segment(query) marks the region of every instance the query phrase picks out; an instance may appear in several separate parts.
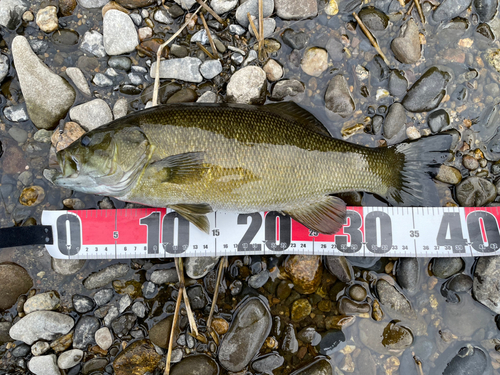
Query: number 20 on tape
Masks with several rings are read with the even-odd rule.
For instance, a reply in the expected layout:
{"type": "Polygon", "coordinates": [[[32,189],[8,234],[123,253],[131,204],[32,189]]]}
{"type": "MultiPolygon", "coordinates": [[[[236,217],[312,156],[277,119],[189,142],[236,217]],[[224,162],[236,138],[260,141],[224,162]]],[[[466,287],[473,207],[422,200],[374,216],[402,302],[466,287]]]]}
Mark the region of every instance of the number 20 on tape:
{"type": "Polygon", "coordinates": [[[46,211],[42,215],[42,223],[53,227],[54,243],[46,246],[52,257],[70,259],[93,259],[207,256],[259,254],[293,254],[410,257],[436,257],[497,255],[500,245],[499,212],[497,208],[451,208],[349,207],[342,229],[334,235],[324,235],[310,230],[286,215],[276,212],[242,214],[223,212],[215,212],[208,215],[210,223],[210,234],[202,232],[176,212],[165,208],[101,210],[46,211]]]}

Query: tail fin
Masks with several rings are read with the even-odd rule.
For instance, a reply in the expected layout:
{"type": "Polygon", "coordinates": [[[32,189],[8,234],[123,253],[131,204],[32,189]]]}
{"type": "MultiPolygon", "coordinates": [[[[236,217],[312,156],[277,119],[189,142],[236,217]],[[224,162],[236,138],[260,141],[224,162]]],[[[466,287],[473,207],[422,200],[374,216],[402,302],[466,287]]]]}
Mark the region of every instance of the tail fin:
{"type": "Polygon", "coordinates": [[[459,139],[459,134],[455,131],[439,134],[420,139],[416,141],[399,144],[391,147],[397,154],[404,154],[404,162],[402,170],[400,172],[400,185],[389,188],[386,198],[391,205],[418,206],[434,206],[439,205],[439,199],[436,186],[432,180],[437,174],[440,166],[446,161],[450,161],[452,157],[451,150],[454,149],[459,139]]]}

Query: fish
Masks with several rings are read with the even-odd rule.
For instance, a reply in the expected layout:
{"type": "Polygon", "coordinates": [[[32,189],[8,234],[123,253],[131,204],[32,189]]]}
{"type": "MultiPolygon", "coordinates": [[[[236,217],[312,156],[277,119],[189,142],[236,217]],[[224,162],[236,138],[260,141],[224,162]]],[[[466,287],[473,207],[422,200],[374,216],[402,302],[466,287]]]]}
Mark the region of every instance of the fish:
{"type": "Polygon", "coordinates": [[[50,179],[55,185],[85,193],[114,197],[119,200],[157,207],[170,207],[202,230],[208,233],[210,225],[206,215],[213,211],[235,211],[241,213],[276,211],[286,214],[310,229],[325,234],[336,234],[346,221],[346,203],[334,194],[355,191],[368,192],[380,196],[392,205],[423,206],[436,193],[427,182],[436,175],[440,165],[452,158],[451,149],[456,137],[447,132],[388,147],[370,148],[350,143],[332,137],[325,126],[312,114],[293,102],[259,106],[235,104],[199,104],[195,103],[158,106],[133,113],[90,131],[57,154],[60,171],[53,173],[50,179]]]}

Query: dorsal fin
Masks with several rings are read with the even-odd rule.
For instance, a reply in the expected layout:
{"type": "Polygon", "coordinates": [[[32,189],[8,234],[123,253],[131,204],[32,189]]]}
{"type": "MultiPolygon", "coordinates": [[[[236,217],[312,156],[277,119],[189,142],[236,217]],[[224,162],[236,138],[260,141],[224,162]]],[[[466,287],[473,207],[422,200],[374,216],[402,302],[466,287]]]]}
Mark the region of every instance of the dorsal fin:
{"type": "Polygon", "coordinates": [[[261,107],[264,110],[280,115],[280,116],[289,118],[289,119],[298,123],[304,127],[319,134],[326,136],[331,137],[331,135],[326,128],[316,117],[306,110],[302,108],[294,102],[285,102],[279,103],[268,104],[261,107]]]}

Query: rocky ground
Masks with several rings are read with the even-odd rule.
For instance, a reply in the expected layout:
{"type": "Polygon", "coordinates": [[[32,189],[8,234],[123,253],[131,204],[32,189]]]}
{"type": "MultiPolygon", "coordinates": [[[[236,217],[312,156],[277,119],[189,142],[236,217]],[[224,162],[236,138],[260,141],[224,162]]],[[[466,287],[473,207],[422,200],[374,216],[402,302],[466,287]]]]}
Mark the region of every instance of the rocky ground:
{"type": "MultiPolygon", "coordinates": [[[[428,200],[449,206],[497,206],[500,169],[499,97],[500,91],[500,23],[497,0],[433,0],[420,2],[422,18],[414,1],[372,0],[263,0],[263,50],[259,59],[258,46],[249,18],[258,26],[258,0],[211,0],[207,2],[223,22],[204,10],[191,18],[199,5],[195,0],[164,1],[146,0],[63,0],[42,3],[23,0],[0,0],[0,104],[1,226],[37,224],[43,210],[130,207],[114,199],[84,195],[52,186],[43,176],[43,169],[53,165],[55,153],[95,127],[152,105],[157,48],[190,19],[188,27],[169,45],[160,64],[160,103],[229,102],[257,104],[294,100],[320,118],[334,136],[371,147],[383,147],[453,129],[462,135],[454,159],[439,169],[438,196],[428,200]],[[360,22],[368,29],[380,52],[361,29],[360,22]]],[[[270,257],[250,256],[230,258],[223,270],[213,322],[207,327],[221,260],[217,258],[185,258],[187,294],[201,335],[195,338],[183,302],[171,356],[172,374],[262,374],[327,375],[334,374],[475,375],[500,373],[500,294],[500,258],[398,259],[288,256],[270,257]]],[[[180,283],[172,259],[120,261],[53,261],[41,247],[4,249],[0,253],[0,374],[163,374],[180,283]]],[[[373,194],[343,194],[349,205],[387,205],[373,194]]]]}

